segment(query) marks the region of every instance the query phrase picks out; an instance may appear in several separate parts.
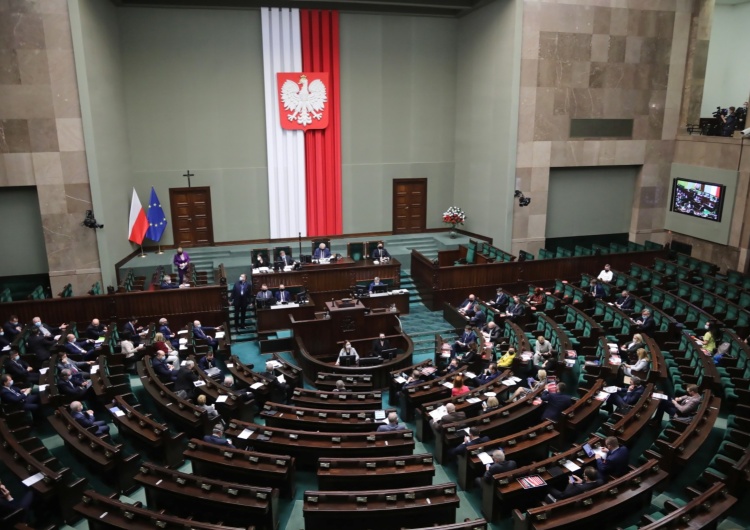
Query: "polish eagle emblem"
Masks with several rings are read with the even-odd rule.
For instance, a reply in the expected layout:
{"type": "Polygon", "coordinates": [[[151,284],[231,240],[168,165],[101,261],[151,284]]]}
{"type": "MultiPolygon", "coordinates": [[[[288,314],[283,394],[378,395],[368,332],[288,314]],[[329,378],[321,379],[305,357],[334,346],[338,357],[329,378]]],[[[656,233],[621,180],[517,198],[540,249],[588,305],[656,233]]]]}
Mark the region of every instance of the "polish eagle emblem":
{"type": "Polygon", "coordinates": [[[297,130],[320,129],[327,127],[328,122],[327,95],[328,73],[278,73],[278,78],[281,128],[297,130]]]}

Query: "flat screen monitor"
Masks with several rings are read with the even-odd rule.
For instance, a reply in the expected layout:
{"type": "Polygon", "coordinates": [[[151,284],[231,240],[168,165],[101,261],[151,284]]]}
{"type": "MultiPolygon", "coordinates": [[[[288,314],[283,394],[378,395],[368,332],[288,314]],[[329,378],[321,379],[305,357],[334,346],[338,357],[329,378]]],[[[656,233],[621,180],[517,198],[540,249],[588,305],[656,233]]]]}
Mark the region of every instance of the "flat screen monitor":
{"type": "Polygon", "coordinates": [[[389,290],[389,286],[385,284],[380,284],[378,285],[374,285],[372,291],[374,293],[384,293],[388,291],[389,290]]]}
{"type": "Polygon", "coordinates": [[[703,219],[717,222],[721,222],[726,186],[718,184],[677,178],[673,180],[672,195],[670,205],[670,211],[703,219]]]}
{"type": "Polygon", "coordinates": [[[256,296],[256,306],[259,308],[269,308],[270,306],[275,304],[275,298],[269,298],[265,299],[257,298],[256,296]]]}
{"type": "Polygon", "coordinates": [[[397,348],[389,348],[381,351],[381,357],[385,360],[391,360],[395,357],[397,352],[397,348]]]}
{"type": "Polygon", "coordinates": [[[355,356],[353,355],[341,355],[339,358],[339,365],[342,366],[354,366],[355,364],[355,356]]]}
{"type": "Polygon", "coordinates": [[[358,364],[362,367],[363,366],[374,366],[382,364],[384,359],[380,357],[362,357],[364,358],[360,358],[360,363],[358,364]]]}

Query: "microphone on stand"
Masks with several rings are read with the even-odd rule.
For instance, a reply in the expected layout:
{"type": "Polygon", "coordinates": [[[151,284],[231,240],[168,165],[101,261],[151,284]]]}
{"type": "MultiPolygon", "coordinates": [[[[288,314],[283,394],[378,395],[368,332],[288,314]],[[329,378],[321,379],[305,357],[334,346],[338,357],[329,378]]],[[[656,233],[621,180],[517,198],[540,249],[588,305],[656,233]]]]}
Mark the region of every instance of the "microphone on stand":
{"type": "Polygon", "coordinates": [[[299,258],[301,261],[302,257],[302,243],[301,232],[298,232],[299,236],[299,258]]]}

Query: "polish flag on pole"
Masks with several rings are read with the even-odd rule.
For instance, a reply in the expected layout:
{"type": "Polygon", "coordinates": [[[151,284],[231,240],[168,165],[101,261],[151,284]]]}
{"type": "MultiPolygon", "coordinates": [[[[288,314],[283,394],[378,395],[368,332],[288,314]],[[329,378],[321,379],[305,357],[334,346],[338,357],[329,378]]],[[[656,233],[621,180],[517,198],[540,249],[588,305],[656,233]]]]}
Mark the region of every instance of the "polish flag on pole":
{"type": "Polygon", "coordinates": [[[129,219],[129,240],[137,244],[141,245],[149,226],[148,220],[144,210],[138,197],[135,188],[133,188],[129,219]]]}

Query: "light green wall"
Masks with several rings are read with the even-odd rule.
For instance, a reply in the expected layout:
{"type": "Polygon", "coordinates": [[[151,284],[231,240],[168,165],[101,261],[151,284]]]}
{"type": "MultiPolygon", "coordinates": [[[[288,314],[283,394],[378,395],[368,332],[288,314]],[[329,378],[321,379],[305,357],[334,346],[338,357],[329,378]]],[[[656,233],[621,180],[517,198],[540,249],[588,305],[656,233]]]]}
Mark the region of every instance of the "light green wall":
{"type": "Polygon", "coordinates": [[[508,0],[491,3],[458,21],[458,56],[455,146],[456,160],[454,195],[456,204],[467,212],[466,230],[492,236],[495,246],[511,251],[512,199],[515,186],[515,162],[520,74],[520,36],[522,5],[521,0],[508,0]]]}
{"type": "Polygon", "coordinates": [[[623,167],[596,167],[554,168],[550,169],[547,221],[545,236],[549,238],[624,233],[629,231],[632,213],[634,193],[639,166],[625,166],[623,167]]]}
{"type": "MultiPolygon", "coordinates": [[[[216,242],[266,238],[269,234],[262,49],[260,12],[255,10],[213,10],[120,8],[118,12],[119,18],[128,137],[131,147],[132,177],[143,202],[147,201],[151,186],[155,188],[170,221],[168,188],[187,187],[187,180],[181,176],[187,168],[196,175],[192,180],[193,186],[211,186],[214,236],[216,242]]],[[[172,244],[172,232],[169,226],[162,240],[164,244],[172,244]]]]}
{"type": "Polygon", "coordinates": [[[667,211],[665,221],[665,229],[724,245],[728,244],[731,226],[732,216],[737,187],[738,171],[695,166],[673,163],[671,167],[671,181],[668,190],[667,211]],[[721,222],[717,222],[668,211],[671,204],[672,181],[676,178],[697,180],[726,186],[722,217],[721,222]]]}
{"type": "Polygon", "coordinates": [[[45,244],[44,232],[42,227],[40,207],[36,187],[0,187],[0,227],[0,246],[4,251],[6,259],[0,259],[0,277],[7,276],[39,274],[46,274],[49,270],[45,244]]]}
{"type": "Polygon", "coordinates": [[[103,280],[105,285],[115,283],[114,264],[131,252],[134,247],[128,241],[128,220],[132,183],[129,146],[126,131],[126,110],[124,106],[123,83],[117,17],[118,10],[111,2],[96,0],[69,0],[69,5],[79,91],[92,199],[96,219],[106,227],[96,232],[103,280]]]}
{"type": "Polygon", "coordinates": [[[453,200],[456,46],[456,20],[439,18],[351,14],[341,13],[340,18],[340,54],[341,68],[343,229],[345,233],[392,230],[392,180],[399,178],[428,178],[427,228],[441,226],[440,215],[453,200]]]}

